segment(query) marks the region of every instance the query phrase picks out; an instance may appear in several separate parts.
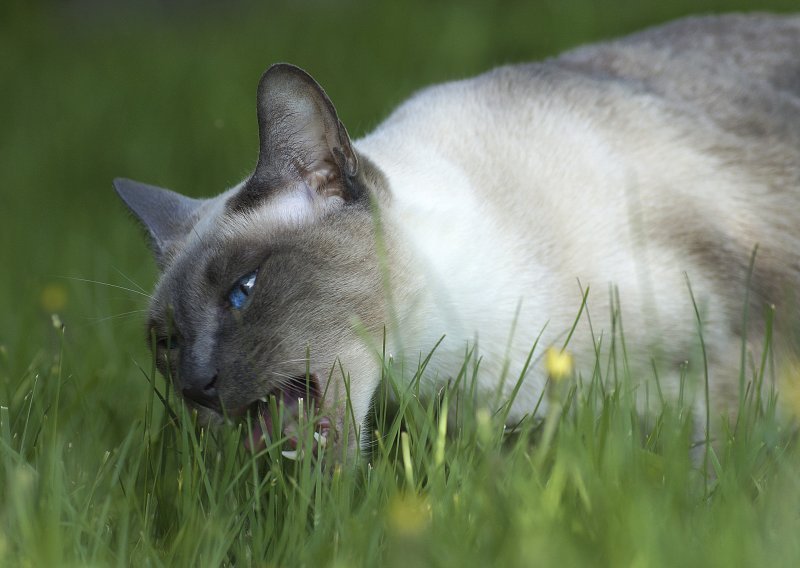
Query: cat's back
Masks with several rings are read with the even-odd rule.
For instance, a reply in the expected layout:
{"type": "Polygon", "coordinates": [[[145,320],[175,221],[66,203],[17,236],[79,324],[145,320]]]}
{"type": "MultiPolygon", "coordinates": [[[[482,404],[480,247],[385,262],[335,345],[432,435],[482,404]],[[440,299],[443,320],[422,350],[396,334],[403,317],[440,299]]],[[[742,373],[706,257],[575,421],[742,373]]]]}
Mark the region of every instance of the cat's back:
{"type": "MultiPolygon", "coordinates": [[[[404,174],[452,167],[465,175],[477,197],[487,197],[503,211],[522,211],[523,202],[533,197],[536,203],[555,206],[572,197],[570,187],[582,192],[577,198],[607,205],[620,197],[633,182],[649,192],[678,191],[687,184],[693,186],[692,194],[710,198],[740,192],[747,195],[755,187],[768,188],[784,196],[785,202],[761,204],[767,208],[800,205],[800,16],[732,15],[686,18],[615,40],[581,47],[544,62],[502,66],[474,78],[428,87],[399,107],[362,145],[390,169],[389,177],[402,186],[404,174]]],[[[398,189],[415,199],[413,187],[398,189]]]]}
{"type": "Polygon", "coordinates": [[[788,153],[796,160],[800,152],[800,16],[783,16],[763,14],[731,15],[688,18],[657,27],[614,41],[576,49],[555,59],[553,64],[600,81],[610,81],[625,85],[631,90],[649,93],[661,99],[697,122],[697,128],[711,131],[711,135],[728,135],[738,139],[740,144],[763,144],[767,138],[770,144],[784,145],[788,153]]]}
{"type": "Polygon", "coordinates": [[[797,56],[800,49],[800,15],[746,14],[729,14],[717,16],[690,17],[648,29],[619,39],[578,48],[568,52],[553,60],[560,65],[598,77],[615,78],[639,82],[645,88],[673,97],[702,102],[703,91],[688,91],[688,85],[741,92],[743,84],[759,85],[781,94],[796,97],[800,96],[800,63],[797,56]]]}
{"type": "MultiPolygon", "coordinates": [[[[740,306],[742,293],[729,284],[747,271],[748,258],[757,243],[761,252],[754,280],[764,283],[763,297],[772,302],[777,288],[800,283],[797,253],[800,248],[800,56],[800,16],[728,15],[684,19],[616,40],[582,47],[543,62],[500,67],[477,77],[427,88],[404,104],[373,134],[361,141],[361,147],[388,174],[399,222],[422,251],[451,276],[460,274],[461,266],[484,265],[484,272],[502,273],[505,266],[528,267],[536,262],[552,271],[551,287],[561,286],[579,274],[584,282],[637,285],[637,266],[644,262],[665,291],[684,287],[682,270],[704,276],[708,290],[726,290],[731,306],[740,306]],[[460,256],[442,250],[441,243],[455,233],[476,244],[460,256]],[[496,260],[498,250],[515,258],[496,260]],[[635,251],[646,243],[646,258],[635,251]]],[[[516,271],[513,280],[529,290],[535,278],[516,271]]],[[[510,296],[520,291],[507,282],[510,296]]]]}
{"type": "Polygon", "coordinates": [[[424,89],[398,108],[383,126],[419,133],[441,148],[467,132],[474,134],[488,126],[502,127],[511,135],[528,127],[543,133],[549,111],[559,120],[564,109],[578,116],[592,113],[595,119],[616,118],[614,110],[631,110],[631,100],[648,98],[648,104],[670,119],[678,117],[700,129],[714,129],[743,138],[777,137],[777,141],[796,142],[800,139],[800,15],[734,14],[686,18],[617,39],[576,48],[544,62],[503,66],[470,79],[437,85],[424,89]]]}

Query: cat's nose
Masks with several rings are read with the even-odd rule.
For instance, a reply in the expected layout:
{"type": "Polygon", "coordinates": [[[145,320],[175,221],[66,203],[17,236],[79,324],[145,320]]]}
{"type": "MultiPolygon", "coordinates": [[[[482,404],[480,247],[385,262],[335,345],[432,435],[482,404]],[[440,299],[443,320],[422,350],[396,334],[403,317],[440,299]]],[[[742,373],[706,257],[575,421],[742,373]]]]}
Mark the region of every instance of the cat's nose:
{"type": "Polygon", "coordinates": [[[201,378],[188,381],[182,388],[182,395],[188,400],[219,412],[221,409],[218,391],[216,387],[217,375],[215,374],[210,379],[206,378],[201,378]]]}

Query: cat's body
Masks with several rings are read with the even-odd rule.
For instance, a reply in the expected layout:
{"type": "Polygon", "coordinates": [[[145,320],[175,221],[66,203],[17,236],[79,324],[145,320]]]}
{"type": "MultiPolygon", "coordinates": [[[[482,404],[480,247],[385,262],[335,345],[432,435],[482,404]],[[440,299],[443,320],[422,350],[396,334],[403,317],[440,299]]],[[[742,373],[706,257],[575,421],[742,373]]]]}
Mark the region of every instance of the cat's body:
{"type": "MultiPolygon", "coordinates": [[[[728,16],[683,20],[617,41],[579,49],[543,63],[499,68],[476,78],[427,88],[407,101],[371,134],[351,144],[324,92],[303,72],[285,65],[268,70],[259,88],[261,152],[254,176],[217,198],[200,203],[121,180],[118,191],[151,232],[164,274],[156,291],[151,320],[160,337],[170,337],[165,319],[170,310],[181,347],[160,346],[188,399],[241,414],[259,398],[286,388],[285,401],[298,395],[297,378],[310,371],[318,402],[332,419],[328,426],[341,431],[346,372],[357,425],[364,422],[380,376],[379,354],[384,328],[392,358],[412,368],[443,336],[425,376],[430,386],[452,379],[462,365],[467,345],[476,345],[481,361],[480,384],[489,401],[503,375],[508,395],[537,336],[540,349],[564,343],[588,286],[588,317],[582,317],[569,346],[580,369],[591,371],[600,337],[610,338],[614,286],[618,292],[629,356],[636,374],[657,357],[666,391],[676,391],[680,364],[697,356],[697,323],[686,276],[700,309],[713,397],[721,408],[737,396],[748,264],[755,245],[759,246],[752,274],[747,344],[756,358],[763,342],[765,308],[775,304],[781,354],[793,351],[790,329],[800,316],[794,293],[800,286],[800,17],[728,16]],[[231,308],[230,287],[257,269],[244,309],[231,308]]],[[[508,418],[515,421],[533,409],[543,390],[547,373],[539,361],[529,371],[508,418]]]]}

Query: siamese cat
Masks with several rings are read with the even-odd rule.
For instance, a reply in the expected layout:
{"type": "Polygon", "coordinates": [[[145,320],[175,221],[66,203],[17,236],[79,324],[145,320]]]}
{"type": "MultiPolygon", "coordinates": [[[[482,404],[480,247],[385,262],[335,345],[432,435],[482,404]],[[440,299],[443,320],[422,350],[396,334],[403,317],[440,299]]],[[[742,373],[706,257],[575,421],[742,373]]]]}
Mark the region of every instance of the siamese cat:
{"type": "MultiPolygon", "coordinates": [[[[429,393],[456,376],[470,344],[481,361],[476,387],[487,402],[510,397],[519,374],[526,372],[507,419],[514,423],[537,407],[548,377],[540,355],[549,345],[561,348],[574,323],[585,292],[586,306],[567,347],[583,377],[590,377],[598,354],[611,343],[613,313],[621,312],[631,376],[644,379],[656,364],[665,396],[677,393],[684,365],[703,370],[697,335],[702,331],[713,413],[737,406],[743,344],[751,360],[760,361],[769,319],[773,319],[773,347],[779,362],[795,356],[800,282],[800,16],[728,15],[684,19],[617,40],[579,48],[545,62],[504,66],[472,78],[429,87],[413,95],[367,136],[353,142],[324,90],[305,71],[288,64],[275,64],[264,73],[256,91],[260,149],[255,170],[244,181],[213,198],[197,199],[122,178],[113,182],[121,198],[147,229],[161,274],[153,295],[147,327],[159,369],[208,422],[249,417],[253,426],[244,443],[256,451],[277,424],[288,441],[286,455],[293,458],[299,422],[315,421],[316,441],[353,451],[368,438],[368,416],[386,356],[412,370],[438,343],[422,380],[429,393]],[[273,417],[272,395],[283,407],[281,424],[273,417]],[[536,341],[533,363],[525,370],[527,354],[536,341]]],[[[547,396],[538,409],[547,412],[547,396]]]]}

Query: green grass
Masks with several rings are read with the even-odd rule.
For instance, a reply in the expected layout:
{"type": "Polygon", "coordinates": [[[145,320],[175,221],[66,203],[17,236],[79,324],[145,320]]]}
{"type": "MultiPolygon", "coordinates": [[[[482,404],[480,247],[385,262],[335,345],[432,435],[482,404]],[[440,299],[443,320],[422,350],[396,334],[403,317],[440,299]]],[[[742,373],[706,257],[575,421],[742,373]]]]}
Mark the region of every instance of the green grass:
{"type": "MultiPolygon", "coordinates": [[[[145,409],[116,444],[104,448],[91,434],[100,428],[89,415],[84,422],[87,431],[64,431],[59,411],[71,389],[59,355],[42,359],[25,376],[11,411],[2,409],[3,530],[0,551],[5,566],[25,561],[33,566],[62,564],[243,565],[540,565],[783,565],[800,553],[796,537],[800,487],[798,453],[774,416],[774,397],[759,404],[747,397],[739,428],[731,427],[710,456],[714,474],[706,477],[690,456],[694,423],[690,411],[675,403],[641,420],[631,404],[630,377],[620,375],[567,378],[551,383],[546,394],[552,406],[544,422],[525,420],[516,429],[503,431],[501,412],[469,394],[481,366],[468,355],[451,388],[427,399],[417,395],[421,369],[404,379],[388,364],[375,415],[376,442],[373,453],[354,462],[335,455],[295,462],[281,459],[278,441],[256,457],[242,447],[240,430],[231,428],[210,432],[198,428],[181,404],[165,404],[151,388],[145,409]],[[397,403],[383,404],[390,389],[397,403]]],[[[153,371],[140,371],[155,385],[153,371]]]]}
{"type": "MultiPolygon", "coordinates": [[[[156,273],[142,237],[110,189],[113,176],[129,176],[194,195],[211,195],[244,176],[256,159],[255,86],[261,71],[273,61],[288,60],[307,68],[326,87],[354,137],[364,133],[413,90],[431,82],[473,74],[500,63],[541,58],[573,45],[623,33],[687,13],[767,7],[744,2],[594,3],[586,1],[501,4],[408,2],[380,4],[307,2],[263,8],[242,2],[223,12],[210,8],[138,10],[121,15],[96,7],[7,4],[0,15],[0,117],[0,537],[0,565],[407,565],[664,565],[793,565],[800,556],[798,452],[774,415],[774,400],[742,399],[742,420],[721,434],[705,476],[689,448],[694,441],[692,413],[675,403],[639,421],[630,403],[630,378],[602,355],[596,374],[557,383],[545,395],[565,406],[542,423],[527,421],[505,434],[496,411],[465,395],[480,365],[468,358],[459,379],[465,388],[422,399],[388,367],[383,388],[400,390],[396,405],[377,404],[375,425],[382,435],[372,454],[352,467],[334,468],[309,459],[295,463],[280,459],[276,447],[256,459],[243,450],[237,431],[200,432],[180,404],[159,400],[167,386],[153,372],[144,337],[142,308],[156,273]],[[131,292],[85,280],[132,288],[131,292]]],[[[794,2],[774,1],[773,9],[792,9],[794,2]]],[[[703,377],[688,377],[701,392],[703,377]]]]}

